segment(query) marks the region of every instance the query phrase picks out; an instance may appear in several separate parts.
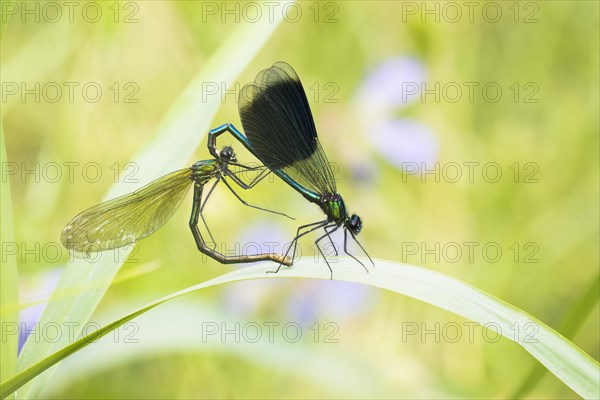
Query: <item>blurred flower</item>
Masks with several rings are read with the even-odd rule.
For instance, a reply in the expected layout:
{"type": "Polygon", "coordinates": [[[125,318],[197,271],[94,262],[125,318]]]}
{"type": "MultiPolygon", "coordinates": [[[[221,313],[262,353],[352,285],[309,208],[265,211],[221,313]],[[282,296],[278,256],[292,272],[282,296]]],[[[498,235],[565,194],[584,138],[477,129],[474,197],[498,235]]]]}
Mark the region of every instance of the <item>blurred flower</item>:
{"type": "Polygon", "coordinates": [[[22,282],[18,292],[22,294],[19,303],[24,304],[41,302],[39,304],[35,304],[20,310],[19,315],[19,340],[18,351],[20,352],[30,334],[35,328],[43,311],[47,305],[47,300],[55,289],[59,282],[62,271],[59,267],[44,272],[32,278],[27,279],[22,282]],[[46,301],[40,302],[44,298],[46,301]]]}
{"type": "Polygon", "coordinates": [[[252,224],[246,227],[238,236],[239,247],[242,255],[253,255],[270,252],[281,253],[291,240],[288,233],[278,225],[273,223],[261,222],[262,223],[252,224]]]}
{"type": "Polygon", "coordinates": [[[420,88],[425,81],[425,72],[421,62],[416,59],[407,57],[399,57],[389,59],[380,64],[376,69],[369,74],[363,82],[358,92],[357,98],[361,106],[365,106],[367,111],[372,109],[389,111],[418,99],[419,92],[413,93],[416,88],[420,88]]]}
{"type": "Polygon", "coordinates": [[[350,167],[354,183],[355,182],[358,184],[372,182],[376,175],[376,166],[371,162],[353,162],[350,167]]]}
{"type": "Polygon", "coordinates": [[[436,134],[426,125],[416,120],[409,118],[398,118],[394,115],[408,104],[419,99],[421,86],[425,81],[425,72],[424,68],[419,60],[407,57],[397,57],[385,61],[372,71],[365,79],[357,93],[356,102],[357,111],[364,134],[368,136],[369,142],[392,164],[402,169],[405,163],[417,163],[419,168],[424,167],[428,168],[437,161],[438,153],[438,140],[436,134]]]}
{"type": "MultiPolygon", "coordinates": [[[[293,291],[287,304],[288,315],[296,322],[302,326],[309,326],[316,321],[322,321],[326,318],[336,322],[342,322],[367,312],[374,306],[376,297],[376,290],[368,286],[355,283],[336,281],[310,280],[293,291]]],[[[335,264],[331,265],[335,275],[335,264]]]]}
{"type": "Polygon", "coordinates": [[[426,166],[432,166],[437,161],[438,151],[438,143],[437,138],[430,128],[426,125],[416,121],[407,119],[392,119],[383,121],[374,128],[373,143],[378,150],[389,162],[402,169],[407,163],[417,163],[420,171],[423,163],[426,166]]]}

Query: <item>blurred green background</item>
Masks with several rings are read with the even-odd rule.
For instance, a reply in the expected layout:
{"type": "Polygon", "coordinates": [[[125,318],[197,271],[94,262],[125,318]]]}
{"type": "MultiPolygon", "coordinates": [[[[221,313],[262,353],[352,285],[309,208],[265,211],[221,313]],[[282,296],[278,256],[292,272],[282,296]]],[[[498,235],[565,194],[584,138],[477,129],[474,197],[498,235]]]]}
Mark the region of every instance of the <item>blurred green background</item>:
{"type": "MultiPolygon", "coordinates": [[[[519,307],[565,335],[595,359],[599,359],[598,276],[599,255],[598,96],[599,3],[558,1],[478,3],[472,10],[462,3],[353,1],[297,3],[232,88],[235,92],[278,59],[294,65],[304,84],[323,146],[337,170],[338,187],[350,210],[365,219],[360,241],[373,257],[420,265],[451,275],[519,307]],[[501,168],[502,176],[496,181],[481,170],[486,164],[501,168]],[[421,175],[406,168],[423,163],[439,172],[421,175]],[[403,96],[403,89],[428,89],[425,95],[403,96]],[[466,163],[476,163],[472,180],[466,163]],[[456,164],[463,176],[453,181],[456,164]],[[475,243],[472,258],[465,243],[475,243]]],[[[269,279],[214,288],[153,310],[130,327],[137,344],[110,335],[64,362],[44,395],[63,398],[382,397],[504,397],[515,393],[538,363],[514,342],[488,340],[482,327],[474,327],[472,338],[466,320],[412,299],[346,283],[269,279]],[[204,338],[208,323],[251,335],[255,323],[264,329],[258,343],[217,335],[204,338]],[[294,322],[304,333],[298,342],[286,340],[280,327],[294,322]],[[274,340],[268,341],[265,322],[275,324],[274,340]]],[[[36,300],[51,291],[69,255],[64,251],[54,257],[62,227],[78,212],[101,201],[116,176],[141,173],[125,165],[150,140],[173,101],[237,25],[269,17],[269,7],[259,3],[175,1],[97,2],[103,14],[97,23],[87,22],[80,12],[87,3],[78,3],[71,22],[61,2],[63,16],[55,23],[53,10],[40,8],[40,21],[22,12],[12,15],[2,39],[2,112],[8,160],[21,169],[15,174],[2,173],[11,185],[22,303],[36,300]],[[102,88],[102,97],[94,103],[81,91],[88,82],[102,88]],[[80,166],[94,163],[103,174],[95,183],[85,174],[80,166]],[[21,96],[22,83],[29,89],[49,84],[47,91],[21,96]],[[22,167],[32,168],[38,163],[40,173],[21,176],[22,167]],[[65,163],[78,163],[69,182],[65,163]],[[65,82],[78,82],[70,100],[65,82]],[[59,165],[63,176],[54,180],[53,163],[59,165]],[[54,83],[64,91],[55,103],[54,83]]],[[[126,262],[91,321],[106,322],[153,299],[236,268],[217,263],[198,254],[188,227],[191,196],[164,227],[140,243],[133,261],[126,262]]],[[[298,225],[316,221],[321,213],[281,182],[271,180],[242,195],[249,202],[296,216],[295,222],[246,208],[220,187],[204,212],[214,235],[229,245],[271,241],[289,242],[298,225]]],[[[526,396],[549,398],[577,397],[574,392],[549,373],[526,396]]],[[[230,122],[241,128],[234,92],[227,93],[212,126],[230,122]]],[[[40,305],[22,310],[22,320],[32,325],[41,311],[40,305]]],[[[303,255],[313,255],[312,238],[301,241],[303,255]]],[[[209,159],[203,139],[194,159],[209,159]]],[[[272,12],[283,13],[283,5],[273,1],[272,12]]],[[[238,147],[240,161],[254,161],[238,147]]],[[[222,82],[207,82],[207,97],[210,91],[222,82]]]]}

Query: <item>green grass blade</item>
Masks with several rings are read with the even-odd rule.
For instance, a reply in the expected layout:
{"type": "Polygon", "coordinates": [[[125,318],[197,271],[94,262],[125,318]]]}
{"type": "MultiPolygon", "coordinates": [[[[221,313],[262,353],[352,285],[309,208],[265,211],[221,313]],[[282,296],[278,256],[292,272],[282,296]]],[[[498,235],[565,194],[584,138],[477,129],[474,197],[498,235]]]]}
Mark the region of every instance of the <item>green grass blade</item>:
{"type": "MultiPolygon", "coordinates": [[[[210,129],[213,118],[221,104],[219,96],[211,96],[208,100],[202,97],[202,83],[207,82],[222,82],[231,83],[266,42],[281,20],[279,17],[273,24],[267,21],[240,25],[216,52],[179,97],[163,120],[154,138],[138,155],[134,161],[140,167],[140,185],[166,173],[184,166],[204,137],[205,132],[210,129]]],[[[74,324],[77,335],[88,320],[114,278],[127,254],[123,250],[121,260],[114,260],[114,254],[105,254],[92,265],[81,260],[77,260],[67,265],[57,288],[57,293],[75,293],[72,297],[52,296],[37,326],[40,330],[49,323],[61,325],[65,323],[74,324]],[[99,285],[95,291],[78,291],[72,289],[90,284],[99,285]]],[[[68,345],[68,337],[62,337],[54,343],[43,341],[30,341],[25,344],[18,361],[18,370],[23,371],[68,345]]],[[[52,369],[29,384],[19,393],[21,397],[30,398],[37,397],[51,375],[52,369]]],[[[106,197],[113,197],[131,190],[131,185],[114,185],[106,197]]]]}
{"type": "MultiPolygon", "coordinates": [[[[127,323],[119,328],[123,332],[113,332],[75,356],[64,360],[43,393],[47,398],[56,398],[69,391],[75,382],[84,382],[128,365],[151,362],[167,354],[174,355],[183,353],[187,356],[196,355],[201,363],[203,357],[232,357],[266,371],[276,371],[277,376],[289,376],[292,380],[301,379],[321,389],[321,397],[330,392],[339,398],[393,398],[396,391],[390,387],[390,380],[378,370],[381,360],[352,352],[337,346],[313,346],[316,337],[312,336],[306,343],[301,340],[290,346],[287,340],[278,339],[252,342],[246,340],[232,341],[204,338],[198,333],[206,330],[206,321],[218,321],[226,326],[243,326],[273,322],[272,316],[266,315],[266,321],[253,315],[241,316],[224,311],[222,303],[206,303],[207,297],[186,296],[164,304],[130,322],[140,334],[140,338],[133,346],[130,340],[109,340],[116,337],[124,338],[129,334],[127,323]],[[185,320],[185,329],[172,329],[181,325],[185,320]],[[311,368],[298,368],[299,365],[311,365],[311,368]],[[197,315],[201,318],[189,318],[197,315]]],[[[236,387],[228,396],[235,399],[245,392],[243,387],[236,387]]],[[[98,314],[96,321],[111,322],[115,315],[122,315],[124,310],[105,320],[98,314]]],[[[164,396],[168,390],[163,393],[157,393],[156,397],[164,396]]],[[[215,392],[211,387],[205,392],[215,392]]],[[[314,393],[305,397],[316,397],[314,393]]]]}
{"type": "MultiPolygon", "coordinates": [[[[567,318],[561,325],[560,330],[566,338],[572,338],[577,332],[594,308],[598,301],[598,293],[600,289],[600,281],[597,277],[590,285],[588,289],[580,298],[567,314],[567,318]]],[[[524,398],[529,392],[533,390],[546,374],[547,370],[538,364],[530,372],[525,378],[515,392],[510,395],[510,398],[524,398]]]]}
{"type": "MultiPolygon", "coordinates": [[[[8,248],[6,245],[15,243],[10,185],[6,175],[2,173],[3,177],[0,182],[0,243],[2,247],[2,263],[0,269],[0,325],[2,334],[1,343],[2,351],[0,351],[0,381],[4,381],[15,374],[17,366],[18,338],[18,324],[19,320],[18,307],[18,279],[16,258],[15,254],[8,254],[4,250],[8,248]]],[[[0,165],[3,169],[7,164],[7,159],[2,121],[0,119],[0,165]]]]}
{"type": "MultiPolygon", "coordinates": [[[[351,260],[336,263],[335,279],[364,284],[403,294],[439,307],[483,325],[493,324],[498,328],[498,332],[509,339],[518,343],[575,392],[585,398],[597,398],[600,394],[600,384],[597,378],[600,372],[600,367],[597,362],[551,328],[520,310],[500,300],[458,280],[424,268],[388,261],[378,260],[374,269],[368,274],[351,260]],[[513,337],[511,327],[515,324],[534,324],[539,328],[533,339],[513,337]]],[[[0,393],[4,396],[10,394],[28,381],[61,360],[141,314],[171,299],[211,286],[237,281],[261,278],[287,278],[294,277],[328,279],[330,274],[325,266],[314,262],[310,257],[297,262],[293,268],[284,269],[277,274],[266,274],[274,267],[269,263],[262,263],[228,273],[203,283],[182,290],[160,299],[136,311],[73,343],[0,385],[0,393]]]]}
{"type": "MultiPolygon", "coordinates": [[[[8,7],[2,6],[1,1],[0,3],[0,42],[4,36],[6,28],[7,28],[10,18],[11,14],[5,14],[6,8],[8,7]]],[[[14,7],[17,5],[11,5],[14,7]]]]}

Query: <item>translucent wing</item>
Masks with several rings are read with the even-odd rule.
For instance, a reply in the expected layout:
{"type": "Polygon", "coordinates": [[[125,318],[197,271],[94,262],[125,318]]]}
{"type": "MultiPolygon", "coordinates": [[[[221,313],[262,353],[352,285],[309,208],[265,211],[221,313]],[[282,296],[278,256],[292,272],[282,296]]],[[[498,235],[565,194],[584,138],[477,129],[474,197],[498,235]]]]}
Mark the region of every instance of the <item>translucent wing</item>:
{"type": "Polygon", "coordinates": [[[245,184],[254,184],[258,180],[264,178],[272,172],[267,167],[263,165],[257,166],[248,166],[241,164],[237,164],[228,163],[228,173],[237,177],[245,184]]]}
{"type": "Polygon", "coordinates": [[[77,256],[81,256],[94,252],[118,248],[135,242],[151,234],[164,224],[173,214],[180,205],[193,182],[191,178],[192,172],[191,168],[187,168],[173,172],[158,179],[132,193],[112,199],[90,208],[80,213],[67,224],[61,235],[61,242],[70,251],[77,256]]]}
{"type": "Polygon", "coordinates": [[[269,168],[279,168],[302,186],[322,195],[337,193],[335,179],[327,158],[319,142],[311,111],[303,88],[299,78],[291,66],[283,62],[277,62],[271,67],[260,72],[253,83],[244,86],[241,90],[238,107],[244,131],[258,158],[269,168]]]}

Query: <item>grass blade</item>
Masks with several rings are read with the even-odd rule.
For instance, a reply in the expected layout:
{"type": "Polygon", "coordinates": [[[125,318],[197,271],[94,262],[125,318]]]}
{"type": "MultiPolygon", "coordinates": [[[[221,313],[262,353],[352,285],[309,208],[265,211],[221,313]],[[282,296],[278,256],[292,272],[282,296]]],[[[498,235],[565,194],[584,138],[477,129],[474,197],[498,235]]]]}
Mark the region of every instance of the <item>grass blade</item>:
{"type": "MultiPolygon", "coordinates": [[[[546,325],[518,309],[500,300],[458,280],[424,268],[388,261],[378,260],[374,269],[367,274],[352,261],[336,263],[335,279],[364,284],[385,289],[415,298],[449,311],[483,325],[495,324],[499,328],[498,332],[509,339],[518,343],[568,386],[584,398],[597,398],[600,394],[600,384],[597,378],[600,372],[599,364],[568,340],[546,325]],[[516,323],[520,324],[531,323],[536,324],[539,329],[534,340],[526,340],[512,337],[510,327],[516,323]]],[[[26,382],[61,360],[136,317],[167,301],[192,292],[209,287],[230,282],[261,278],[305,278],[328,279],[330,274],[325,266],[314,262],[311,257],[298,261],[293,268],[284,269],[277,274],[267,274],[272,268],[272,264],[264,263],[237,270],[159,299],[75,342],[27,369],[0,385],[0,392],[4,397],[16,390],[26,382]]]]}
{"type": "MultiPolygon", "coordinates": [[[[7,28],[9,20],[10,20],[11,13],[5,14],[6,10],[7,12],[7,7],[3,7],[3,14],[1,18],[0,19],[0,42],[4,36],[6,28],[7,28]]],[[[13,4],[12,7],[14,8],[16,5],[13,4]]]]}
{"type": "MultiPolygon", "coordinates": [[[[0,270],[0,325],[2,329],[2,351],[0,351],[0,381],[4,381],[15,374],[17,366],[18,340],[18,325],[19,321],[18,306],[18,280],[16,256],[6,251],[8,245],[15,245],[12,207],[10,187],[8,176],[2,172],[3,178],[0,182],[0,221],[0,233],[2,249],[2,264],[0,270]]],[[[2,123],[0,118],[0,165],[4,169],[8,165],[2,123]]]]}
{"type": "MultiPolygon", "coordinates": [[[[600,289],[600,279],[595,279],[591,284],[586,292],[582,295],[577,303],[573,306],[571,311],[567,315],[567,319],[561,324],[560,331],[568,338],[574,336],[594,308],[598,301],[598,293],[600,289]]],[[[537,386],[547,372],[541,365],[537,364],[525,378],[519,387],[511,394],[510,398],[523,398],[537,386]]]]}
{"type": "MultiPolygon", "coordinates": [[[[187,296],[160,306],[130,322],[141,335],[135,344],[123,339],[129,332],[128,323],[121,327],[122,332],[112,332],[75,356],[64,360],[43,393],[47,398],[56,398],[67,392],[74,382],[84,382],[132,363],[144,363],[167,354],[197,355],[200,362],[205,354],[211,357],[230,356],[254,365],[260,370],[273,371],[278,375],[300,378],[323,391],[303,396],[329,398],[333,395],[338,398],[395,398],[396,391],[390,388],[389,380],[378,371],[379,359],[367,357],[332,346],[313,346],[314,336],[307,343],[297,342],[291,347],[288,341],[273,337],[273,340],[251,342],[244,340],[230,342],[218,339],[212,340],[198,332],[206,332],[206,322],[218,321],[226,326],[264,324],[274,321],[270,316],[265,321],[250,315],[246,320],[243,316],[227,314],[221,304],[206,304],[205,298],[187,296]],[[185,329],[173,329],[174,326],[180,326],[185,320],[185,329]],[[298,368],[299,365],[311,365],[311,368],[298,368]],[[122,339],[112,341],[117,336],[122,339]]],[[[232,388],[228,397],[236,398],[246,391],[243,386],[232,388]]],[[[170,391],[155,393],[157,398],[164,397],[170,391]]],[[[111,322],[111,317],[103,321],[111,322]]],[[[207,392],[214,391],[207,387],[207,392]]]]}

